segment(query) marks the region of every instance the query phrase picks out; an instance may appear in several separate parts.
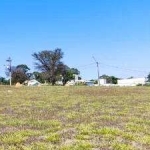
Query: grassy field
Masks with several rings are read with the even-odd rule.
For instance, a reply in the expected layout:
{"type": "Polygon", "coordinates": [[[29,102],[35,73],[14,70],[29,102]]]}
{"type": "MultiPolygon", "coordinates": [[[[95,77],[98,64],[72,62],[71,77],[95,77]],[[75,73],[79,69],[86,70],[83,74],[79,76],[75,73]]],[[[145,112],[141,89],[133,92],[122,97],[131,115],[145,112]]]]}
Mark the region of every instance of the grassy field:
{"type": "Polygon", "coordinates": [[[97,87],[31,87],[13,88],[2,86],[0,89],[0,150],[135,150],[150,150],[150,88],[146,87],[122,88],[117,87],[113,88],[97,87]]]}

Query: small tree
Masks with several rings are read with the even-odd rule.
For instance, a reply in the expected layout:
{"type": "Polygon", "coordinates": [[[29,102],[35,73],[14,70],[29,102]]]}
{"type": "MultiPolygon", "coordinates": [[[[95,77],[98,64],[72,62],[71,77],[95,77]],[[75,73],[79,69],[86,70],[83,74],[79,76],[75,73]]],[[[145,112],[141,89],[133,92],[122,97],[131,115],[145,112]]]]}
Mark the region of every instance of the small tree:
{"type": "Polygon", "coordinates": [[[5,85],[9,84],[9,81],[4,78],[5,77],[0,77],[0,83],[1,85],[5,85]]]}
{"type": "Polygon", "coordinates": [[[18,83],[16,82],[22,83],[28,79],[27,75],[20,69],[15,69],[12,73],[12,83],[18,83]]]}
{"type": "Polygon", "coordinates": [[[65,85],[69,80],[73,80],[74,78],[74,76],[72,72],[70,71],[72,70],[67,70],[62,74],[63,78],[63,85],[65,85]]]}
{"type": "MultiPolygon", "coordinates": [[[[16,82],[22,83],[27,80],[28,80],[29,76],[27,72],[30,70],[28,66],[24,64],[20,64],[22,65],[19,65],[15,67],[13,66],[11,70],[12,72],[12,83],[18,83],[16,82]]],[[[7,72],[6,73],[7,75],[7,72]]]]}

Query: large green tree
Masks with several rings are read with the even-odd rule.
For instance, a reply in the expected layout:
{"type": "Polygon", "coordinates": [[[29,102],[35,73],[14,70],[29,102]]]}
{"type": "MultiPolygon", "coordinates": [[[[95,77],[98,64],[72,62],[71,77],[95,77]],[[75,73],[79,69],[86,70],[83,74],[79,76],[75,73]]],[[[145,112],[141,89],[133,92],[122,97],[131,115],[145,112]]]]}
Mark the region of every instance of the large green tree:
{"type": "Polygon", "coordinates": [[[81,74],[80,73],[78,69],[74,68],[70,68],[67,66],[66,66],[63,71],[62,73],[63,81],[62,79],[63,83],[64,86],[67,82],[68,81],[72,80],[76,77],[74,75],[76,74],[77,75],[81,74]]]}
{"type": "Polygon", "coordinates": [[[64,69],[64,65],[62,61],[61,61],[63,57],[64,54],[63,53],[61,49],[58,48],[52,51],[53,50],[44,50],[40,52],[36,53],[33,53],[32,55],[36,61],[35,63],[35,67],[39,70],[43,72],[48,75],[48,81],[54,85],[57,79],[57,77],[64,69]]]}

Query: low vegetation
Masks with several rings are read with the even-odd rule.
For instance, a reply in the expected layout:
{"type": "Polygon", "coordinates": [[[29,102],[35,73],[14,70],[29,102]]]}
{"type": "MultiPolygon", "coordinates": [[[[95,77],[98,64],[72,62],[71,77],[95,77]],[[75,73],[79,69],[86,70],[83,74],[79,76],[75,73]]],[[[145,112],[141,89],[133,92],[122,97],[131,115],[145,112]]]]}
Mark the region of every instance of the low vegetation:
{"type": "Polygon", "coordinates": [[[84,87],[80,86],[70,87],[32,87],[12,88],[5,86],[1,86],[0,89],[0,150],[139,150],[150,149],[150,88],[148,87],[121,88],[117,87],[110,88],[102,87],[84,87]]]}

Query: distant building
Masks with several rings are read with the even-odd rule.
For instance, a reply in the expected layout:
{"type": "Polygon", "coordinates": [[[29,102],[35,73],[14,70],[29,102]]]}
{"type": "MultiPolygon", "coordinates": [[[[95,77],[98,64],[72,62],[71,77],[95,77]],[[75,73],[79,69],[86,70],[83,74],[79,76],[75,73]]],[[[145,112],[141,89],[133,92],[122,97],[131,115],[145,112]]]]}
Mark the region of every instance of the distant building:
{"type": "Polygon", "coordinates": [[[107,79],[99,79],[100,86],[101,85],[106,85],[107,83],[107,79]]]}
{"type": "Polygon", "coordinates": [[[41,83],[34,79],[29,81],[28,82],[28,86],[40,86],[41,84],[41,83]]]}
{"type": "Polygon", "coordinates": [[[133,78],[131,79],[122,79],[118,80],[118,85],[121,86],[137,86],[139,84],[143,85],[146,84],[147,79],[145,78],[133,78]]]}
{"type": "Polygon", "coordinates": [[[73,80],[69,81],[64,85],[67,86],[74,86],[75,85],[75,81],[73,80]]]}
{"type": "Polygon", "coordinates": [[[85,85],[90,86],[94,86],[94,81],[85,81],[85,85]]]}
{"type": "Polygon", "coordinates": [[[79,75],[75,74],[74,73],[75,81],[75,82],[79,80],[79,75]]]}
{"type": "Polygon", "coordinates": [[[59,85],[63,85],[63,82],[61,81],[56,81],[56,83],[54,84],[59,85]]]}
{"type": "Polygon", "coordinates": [[[136,86],[140,84],[142,85],[146,84],[147,79],[145,78],[134,78],[130,79],[121,79],[117,80],[117,84],[111,84],[107,82],[107,79],[100,79],[99,81],[101,86],[136,86]]]}

